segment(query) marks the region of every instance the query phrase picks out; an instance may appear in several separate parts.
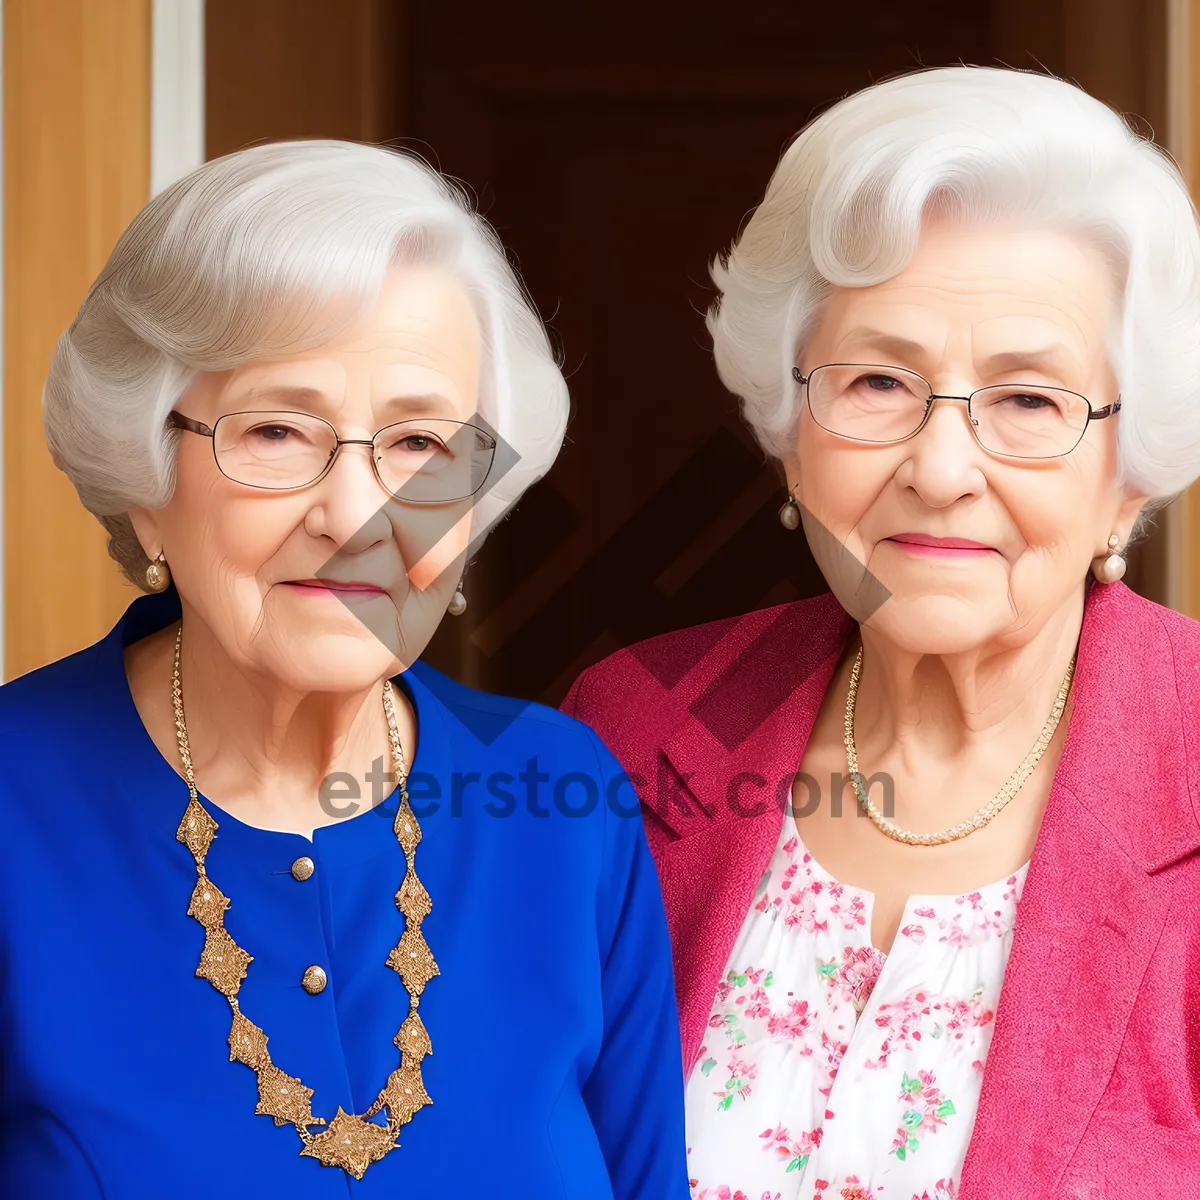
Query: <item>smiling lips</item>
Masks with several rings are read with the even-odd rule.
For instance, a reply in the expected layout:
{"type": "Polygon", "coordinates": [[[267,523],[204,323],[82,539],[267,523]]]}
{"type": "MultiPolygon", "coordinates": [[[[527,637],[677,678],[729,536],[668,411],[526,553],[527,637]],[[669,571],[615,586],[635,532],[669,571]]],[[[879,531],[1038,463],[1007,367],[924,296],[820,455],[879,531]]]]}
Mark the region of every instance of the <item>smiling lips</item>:
{"type": "Polygon", "coordinates": [[[343,600],[365,599],[387,595],[387,590],[375,584],[359,581],[350,581],[346,582],[334,580],[305,579],[288,581],[286,585],[312,593],[326,593],[334,595],[343,600]]]}
{"type": "Polygon", "coordinates": [[[973,557],[997,552],[994,547],[969,539],[936,537],[918,533],[900,533],[886,539],[910,553],[925,556],[950,557],[973,557]]]}

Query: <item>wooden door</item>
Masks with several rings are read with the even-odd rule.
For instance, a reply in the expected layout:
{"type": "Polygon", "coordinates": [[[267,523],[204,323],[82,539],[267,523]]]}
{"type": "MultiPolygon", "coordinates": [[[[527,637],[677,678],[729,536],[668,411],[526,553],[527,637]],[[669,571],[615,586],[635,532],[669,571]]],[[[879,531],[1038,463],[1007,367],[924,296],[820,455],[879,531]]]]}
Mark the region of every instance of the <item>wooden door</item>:
{"type": "Polygon", "coordinates": [[[79,649],[104,635],[137,593],[107,555],[105,531],[81,505],[72,486],[49,457],[41,420],[41,392],[55,342],[74,316],[123,228],[148,199],[150,161],[150,0],[8,0],[3,6],[4,106],[4,362],[3,385],[4,499],[4,678],[10,678],[79,649]]]}
{"type": "MultiPolygon", "coordinates": [[[[752,445],[714,372],[702,315],[712,296],[707,266],[758,199],[781,150],[806,121],[838,97],[898,71],[962,61],[1045,68],[1070,78],[1159,131],[1165,126],[1165,0],[867,0],[840,6],[757,0],[738,5],[680,0],[457,0],[208,0],[208,148],[210,156],[268,137],[338,136],[406,145],[467,184],[498,229],[562,349],[575,410],[560,462],[490,539],[467,575],[468,613],[444,623],[427,657],[461,679],[486,688],[555,702],[580,668],[619,645],[659,632],[824,589],[800,536],[784,533],[774,515],[784,495],[775,470],[752,445]]],[[[1128,579],[1148,595],[1164,598],[1163,538],[1154,538],[1134,556],[1128,579]]]]}
{"type": "MultiPolygon", "coordinates": [[[[886,0],[832,6],[765,0],[737,6],[680,0],[511,1],[504,5],[407,0],[405,142],[475,188],[562,345],[575,408],[566,446],[555,470],[493,535],[468,575],[469,614],[441,629],[430,656],[475,685],[555,702],[578,671],[615,647],[656,633],[825,590],[800,534],[786,534],[775,517],[785,494],[775,470],[752,445],[716,376],[701,315],[712,297],[707,266],[758,199],[788,138],[823,107],[852,90],[919,65],[1002,61],[1066,73],[1125,111],[1156,116],[1164,101],[1149,69],[1162,55],[1161,30],[1142,4],[1105,0],[1106,29],[1091,29],[1076,0],[1056,6],[1030,0],[938,0],[901,6],[886,0]]],[[[1162,592],[1160,539],[1136,555],[1128,578],[1153,596],[1162,592]]]]}

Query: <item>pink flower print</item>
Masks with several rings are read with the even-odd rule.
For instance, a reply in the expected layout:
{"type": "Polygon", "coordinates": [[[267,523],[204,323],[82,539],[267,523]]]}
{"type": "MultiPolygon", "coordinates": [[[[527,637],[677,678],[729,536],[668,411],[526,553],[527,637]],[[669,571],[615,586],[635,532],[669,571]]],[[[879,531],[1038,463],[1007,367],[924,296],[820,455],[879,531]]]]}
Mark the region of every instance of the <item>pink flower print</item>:
{"type": "MultiPolygon", "coordinates": [[[[763,978],[766,970],[761,968],[757,970],[747,967],[743,971],[731,970],[727,973],[723,986],[726,989],[724,995],[728,996],[730,990],[742,988],[750,984],[758,984],[763,978]]],[[[721,992],[718,988],[718,997],[722,999],[721,992]]]]}
{"type": "Polygon", "coordinates": [[[954,901],[960,908],[948,919],[939,920],[939,926],[943,931],[940,941],[956,947],[978,943],[989,939],[1002,937],[1011,929],[1012,923],[1011,915],[1007,919],[999,909],[984,911],[982,905],[982,895],[978,892],[959,897],[954,901]],[[964,906],[970,905],[969,912],[964,906]]]}
{"type": "Polygon", "coordinates": [[[923,1026],[930,1025],[924,1031],[934,1039],[949,1035],[960,1041],[965,1034],[991,1024],[995,1014],[982,1004],[982,992],[977,992],[969,1001],[939,997],[930,998],[921,990],[902,997],[899,1001],[879,1005],[874,1024],[888,1032],[881,1045],[879,1058],[865,1062],[869,1068],[880,1068],[886,1066],[888,1055],[898,1044],[910,1049],[922,1038],[923,1026]]]}
{"type": "Polygon", "coordinates": [[[769,996],[763,987],[758,987],[750,996],[743,1013],[747,1019],[762,1019],[769,1018],[771,1013],[769,996]]]}
{"type": "MultiPolygon", "coordinates": [[[[864,1186],[858,1176],[852,1174],[846,1176],[844,1182],[846,1186],[838,1193],[842,1200],[871,1200],[872,1192],[864,1186]]],[[[883,1193],[884,1189],[882,1184],[875,1189],[878,1193],[883,1193]]]]}
{"type": "Polygon", "coordinates": [[[780,883],[781,890],[786,890],[790,889],[799,868],[799,864],[793,861],[786,869],[780,883]]]}
{"type": "Polygon", "coordinates": [[[837,1072],[848,1047],[848,1043],[838,1041],[830,1037],[826,1032],[822,1031],[820,1053],[817,1060],[818,1072],[818,1091],[828,1100],[837,1072]]]}
{"type": "Polygon", "coordinates": [[[914,1194],[912,1200],[957,1200],[958,1190],[955,1181],[951,1178],[938,1180],[934,1187],[934,1191],[925,1190],[920,1196],[914,1194]]]}
{"type": "Polygon", "coordinates": [[[915,908],[914,911],[914,915],[928,919],[934,919],[937,915],[935,909],[931,907],[915,908]]]}
{"type": "Polygon", "coordinates": [[[843,958],[836,980],[836,987],[841,997],[853,1003],[856,1013],[861,1013],[882,971],[884,957],[871,946],[847,947],[843,951],[843,958]]]}
{"type": "Polygon", "coordinates": [[[900,1162],[919,1148],[920,1140],[917,1132],[922,1136],[928,1132],[934,1132],[946,1123],[946,1118],[956,1115],[955,1103],[942,1096],[933,1072],[921,1070],[914,1078],[904,1072],[899,1096],[903,1109],[901,1122],[890,1150],[900,1162]]]}
{"type": "MultiPolygon", "coordinates": [[[[789,856],[793,856],[798,846],[798,837],[793,835],[785,843],[782,849],[789,856]]],[[[808,857],[806,854],[804,861],[808,862],[808,857]]]]}
{"type": "Polygon", "coordinates": [[[752,1092],[751,1083],[757,1075],[757,1064],[741,1058],[735,1049],[730,1055],[728,1066],[728,1078],[723,1088],[713,1093],[719,1100],[718,1111],[728,1111],[732,1106],[735,1096],[740,1096],[744,1101],[752,1092]]]}
{"type": "Polygon", "coordinates": [[[803,1170],[807,1165],[812,1152],[819,1146],[823,1130],[819,1128],[803,1132],[794,1139],[788,1130],[781,1125],[772,1130],[768,1128],[759,1135],[764,1142],[763,1149],[787,1162],[785,1172],[803,1170]]]}
{"type": "Polygon", "coordinates": [[[791,893],[787,914],[784,919],[785,926],[790,927],[798,926],[806,932],[810,933],[819,930],[827,930],[829,922],[817,919],[818,912],[814,894],[811,889],[805,888],[791,893]]]}
{"type": "MultiPolygon", "coordinates": [[[[793,1000],[789,1001],[787,1013],[772,1013],[768,1021],[768,1033],[774,1036],[782,1036],[802,1040],[808,1035],[813,1023],[813,1015],[809,1010],[808,1000],[793,1000]]],[[[812,1047],[805,1047],[803,1053],[812,1053],[812,1047]]]]}
{"type": "Polygon", "coordinates": [[[961,914],[956,914],[950,923],[942,921],[941,925],[945,932],[938,940],[957,948],[970,944],[974,940],[972,936],[973,930],[964,927],[961,918],[961,914]]]}
{"type": "Polygon", "coordinates": [[[918,945],[924,942],[927,935],[925,927],[920,924],[915,923],[904,926],[900,931],[901,935],[904,936],[918,945]]]}
{"type": "Polygon", "coordinates": [[[851,898],[848,908],[839,904],[834,906],[834,911],[838,912],[844,929],[851,930],[866,924],[865,909],[865,902],[861,896],[855,895],[851,898]]]}

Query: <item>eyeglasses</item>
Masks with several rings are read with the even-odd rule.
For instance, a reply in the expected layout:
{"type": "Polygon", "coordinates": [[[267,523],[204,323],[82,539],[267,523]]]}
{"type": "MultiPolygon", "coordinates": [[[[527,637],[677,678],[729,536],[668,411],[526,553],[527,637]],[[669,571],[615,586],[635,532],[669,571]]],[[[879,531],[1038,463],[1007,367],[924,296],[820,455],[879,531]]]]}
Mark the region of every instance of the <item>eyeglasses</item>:
{"type": "Polygon", "coordinates": [[[1048,459],[1067,455],[1080,443],[1090,422],[1114,415],[1121,409],[1120,401],[1095,410],[1086,398],[1066,389],[1029,384],[1000,384],[979,389],[966,396],[938,395],[923,377],[906,369],[872,364],[832,364],[816,367],[806,376],[795,366],[792,373],[797,383],[806,386],[809,411],[816,423],[829,432],[846,439],[877,444],[897,443],[913,437],[923,428],[937,400],[965,401],[972,431],[981,448],[997,455],[1028,459],[1048,459]]]}
{"type": "Polygon", "coordinates": [[[383,428],[370,439],[341,439],[332,425],[320,418],[304,413],[255,411],[224,414],[212,427],[174,411],[167,416],[169,426],[211,438],[217,467],[227,478],[246,486],[271,490],[296,490],[315,484],[329,472],[342,445],[370,445],[372,465],[379,483],[396,498],[415,504],[441,504],[469,498],[481,489],[491,469],[497,445],[495,437],[471,423],[440,419],[407,420],[383,428]]]}

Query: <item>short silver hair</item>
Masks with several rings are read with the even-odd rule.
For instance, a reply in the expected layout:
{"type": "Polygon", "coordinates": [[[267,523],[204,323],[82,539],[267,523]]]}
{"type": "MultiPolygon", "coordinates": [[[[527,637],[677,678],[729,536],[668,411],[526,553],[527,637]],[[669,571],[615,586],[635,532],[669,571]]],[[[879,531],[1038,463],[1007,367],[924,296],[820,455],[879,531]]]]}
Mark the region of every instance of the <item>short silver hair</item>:
{"type": "Polygon", "coordinates": [[[790,374],[832,285],[854,288],[884,282],[904,269],[916,249],[923,218],[939,207],[970,223],[1022,222],[1084,235],[1102,249],[1113,266],[1122,302],[1119,319],[1109,338],[1109,356],[1120,387],[1119,468],[1122,481],[1160,502],[1180,492],[1200,475],[1200,227],[1184,181],[1174,161],[1104,104],[1058,78],[1010,69],[958,66],[919,71],[885,81],[843,99],[807,126],[782,155],[761,203],[712,274],[721,294],[707,316],[720,377],[742,401],[744,416],[767,452],[780,457],[793,446],[801,395],[790,374]]]}
{"type": "Polygon", "coordinates": [[[43,393],[43,422],[54,462],[70,477],[83,503],[110,531],[110,552],[130,579],[144,588],[146,561],[127,514],[130,507],[162,508],[173,492],[177,432],[164,419],[198,372],[227,370],[261,357],[314,348],[349,330],[371,306],[392,266],[411,263],[444,264],[466,287],[480,320],[483,338],[480,413],[511,451],[512,466],[478,501],[472,517],[475,536],[492,526],[553,463],[563,440],[569,404],[565,382],[545,329],[491,228],[474,211],[464,192],[413,155],[338,140],[260,144],[209,162],[154,197],[125,230],[70,327],[59,338],[43,393]]]}

